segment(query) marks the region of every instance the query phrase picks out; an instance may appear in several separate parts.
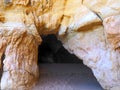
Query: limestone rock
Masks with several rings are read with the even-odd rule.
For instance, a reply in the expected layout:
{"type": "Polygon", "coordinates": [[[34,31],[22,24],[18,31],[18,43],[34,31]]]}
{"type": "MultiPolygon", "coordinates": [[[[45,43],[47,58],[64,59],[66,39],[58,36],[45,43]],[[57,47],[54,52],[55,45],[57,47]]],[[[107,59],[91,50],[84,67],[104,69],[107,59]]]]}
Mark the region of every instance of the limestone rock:
{"type": "MultiPolygon", "coordinates": [[[[66,23],[63,23],[60,30],[59,31],[59,38],[63,43],[64,47],[71,53],[76,55],[78,57],[83,60],[84,64],[91,68],[95,76],[104,89],[111,90],[119,90],[120,88],[120,70],[119,51],[119,36],[120,22],[119,18],[120,14],[119,4],[118,6],[119,1],[105,0],[104,1],[100,0],[95,0],[92,2],[89,0],[83,0],[83,7],[80,8],[80,11],[76,10],[78,11],[73,15],[78,18],[76,19],[79,21],[74,21],[75,17],[72,22],[68,22],[67,26],[66,23]],[[114,6],[114,8],[110,8],[113,6],[114,6]],[[71,29],[70,26],[73,26],[71,29]],[[112,5],[111,6],[111,7],[108,6],[112,5]],[[73,23],[74,23],[73,25],[71,24],[73,23]],[[112,2],[111,4],[109,3],[112,2]],[[67,28],[62,28],[65,27],[67,28]],[[78,28],[73,28],[76,27],[78,28]]],[[[73,12],[75,11],[74,9],[73,12]]]]}
{"type": "Polygon", "coordinates": [[[104,89],[110,89],[114,90],[116,89],[120,89],[120,72],[119,47],[120,19],[120,0],[63,0],[0,0],[0,58],[0,63],[4,54],[5,57],[3,61],[4,65],[3,70],[3,74],[1,82],[1,89],[9,89],[13,90],[20,89],[24,90],[25,89],[30,89],[36,82],[38,77],[37,56],[37,49],[42,40],[41,41],[40,35],[57,34],[59,39],[61,40],[64,46],[70,53],[74,54],[78,57],[83,60],[84,64],[91,68],[95,76],[100,83],[104,89]]]}
{"type": "MultiPolygon", "coordinates": [[[[4,90],[29,90],[36,82],[39,76],[39,72],[37,64],[37,58],[38,58],[37,54],[38,50],[38,46],[40,43],[41,42],[40,37],[38,39],[37,34],[31,32],[29,28],[25,27],[23,24],[19,23],[3,23],[5,24],[0,24],[0,42],[1,40],[0,47],[0,56],[2,56],[4,52],[5,57],[3,63],[4,63],[2,79],[1,80],[1,89],[4,90]],[[33,35],[35,34],[36,36],[33,35]]],[[[34,30],[35,30],[35,28],[31,28],[34,30]]]]}

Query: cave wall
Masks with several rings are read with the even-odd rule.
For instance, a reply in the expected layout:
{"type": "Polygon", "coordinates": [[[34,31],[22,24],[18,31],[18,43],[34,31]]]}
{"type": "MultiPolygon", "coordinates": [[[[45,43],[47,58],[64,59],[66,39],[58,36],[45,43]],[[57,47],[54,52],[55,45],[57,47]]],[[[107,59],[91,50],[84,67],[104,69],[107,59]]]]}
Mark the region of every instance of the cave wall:
{"type": "Polygon", "coordinates": [[[38,54],[37,55],[38,46],[42,43],[41,35],[55,34],[62,43],[65,48],[72,54],[74,54],[80,59],[82,59],[84,64],[91,68],[94,74],[98,81],[104,89],[113,90],[120,89],[120,68],[119,49],[120,45],[119,42],[120,20],[120,0],[63,0],[0,0],[0,43],[0,56],[2,59],[3,53],[5,56],[3,64],[4,64],[3,71],[4,71],[1,82],[1,89],[7,89],[11,88],[13,90],[17,88],[21,88],[23,89],[29,86],[33,87],[32,86],[36,83],[27,83],[32,80],[36,82],[38,75],[38,70],[37,66],[38,54]],[[27,79],[24,75],[24,73],[29,76],[27,79]],[[20,80],[24,82],[17,83],[15,82],[20,80]],[[4,78],[10,78],[10,80],[5,80],[4,82],[4,78]],[[35,75],[36,80],[32,79],[35,75]],[[23,52],[26,51],[26,53],[23,52]]]}

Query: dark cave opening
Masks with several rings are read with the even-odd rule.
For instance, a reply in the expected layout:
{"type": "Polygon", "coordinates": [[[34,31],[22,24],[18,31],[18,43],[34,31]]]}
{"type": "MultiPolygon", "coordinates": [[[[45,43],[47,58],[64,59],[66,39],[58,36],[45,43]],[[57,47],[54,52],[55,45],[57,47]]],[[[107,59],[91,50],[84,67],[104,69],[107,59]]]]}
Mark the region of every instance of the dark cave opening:
{"type": "Polygon", "coordinates": [[[78,59],[75,55],[71,54],[63,47],[61,42],[58,40],[57,41],[57,37],[54,35],[49,35],[45,36],[42,36],[42,40],[43,40],[41,45],[39,46],[38,55],[38,62],[41,63],[82,63],[82,60],[78,59]]]}
{"type": "Polygon", "coordinates": [[[3,62],[5,58],[5,54],[3,53],[1,58],[1,62],[0,65],[1,63],[0,74],[0,81],[2,77],[3,67],[3,62]]]}

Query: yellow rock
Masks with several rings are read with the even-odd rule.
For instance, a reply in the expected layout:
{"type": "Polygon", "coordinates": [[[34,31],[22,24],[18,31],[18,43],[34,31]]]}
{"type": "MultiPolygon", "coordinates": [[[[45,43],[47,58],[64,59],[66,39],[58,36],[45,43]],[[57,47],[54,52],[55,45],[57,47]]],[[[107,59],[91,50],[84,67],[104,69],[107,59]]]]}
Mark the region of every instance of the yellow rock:
{"type": "Polygon", "coordinates": [[[4,62],[3,75],[1,81],[1,89],[8,90],[8,89],[15,90],[19,89],[22,90],[28,90],[32,88],[37,81],[38,76],[39,72],[38,73],[37,58],[38,46],[42,41],[39,35],[57,34],[59,38],[63,43],[63,45],[69,52],[74,54],[81,59],[83,59],[84,64],[91,68],[95,76],[104,89],[113,90],[114,88],[120,89],[120,67],[119,48],[120,46],[119,41],[120,34],[119,36],[120,30],[120,0],[63,0],[0,0],[0,63],[3,55],[5,55],[4,62]]]}

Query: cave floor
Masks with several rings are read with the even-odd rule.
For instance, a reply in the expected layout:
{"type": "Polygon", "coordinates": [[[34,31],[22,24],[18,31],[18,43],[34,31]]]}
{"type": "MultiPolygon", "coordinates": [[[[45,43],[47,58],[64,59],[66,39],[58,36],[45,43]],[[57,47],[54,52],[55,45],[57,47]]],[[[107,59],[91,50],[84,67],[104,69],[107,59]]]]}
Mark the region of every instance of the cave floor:
{"type": "Polygon", "coordinates": [[[102,88],[97,81],[93,75],[91,70],[89,68],[82,64],[40,64],[40,76],[39,83],[37,85],[34,89],[35,90],[103,90],[102,88]]]}

